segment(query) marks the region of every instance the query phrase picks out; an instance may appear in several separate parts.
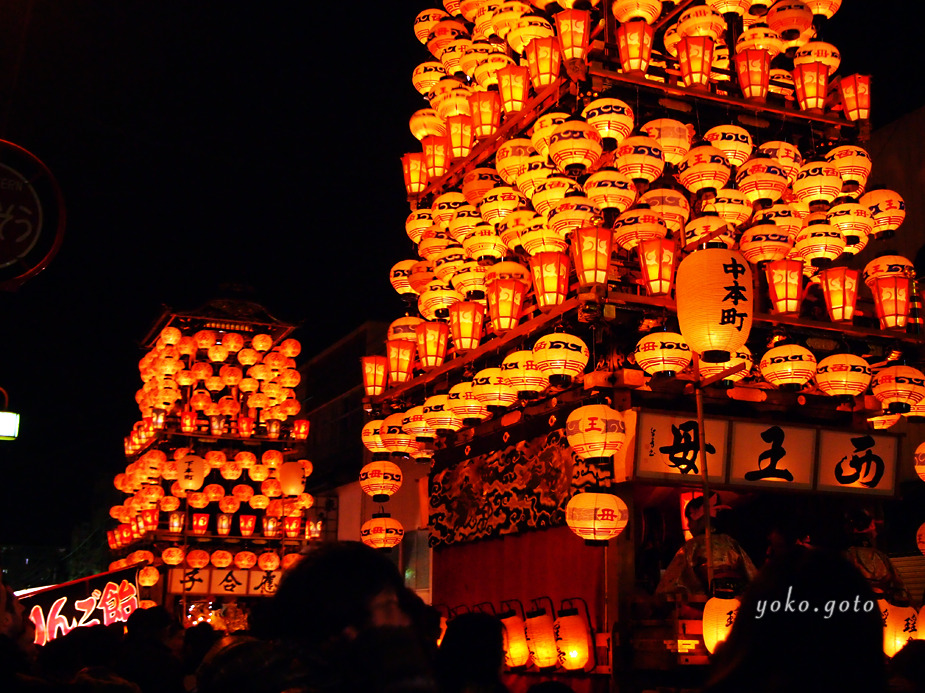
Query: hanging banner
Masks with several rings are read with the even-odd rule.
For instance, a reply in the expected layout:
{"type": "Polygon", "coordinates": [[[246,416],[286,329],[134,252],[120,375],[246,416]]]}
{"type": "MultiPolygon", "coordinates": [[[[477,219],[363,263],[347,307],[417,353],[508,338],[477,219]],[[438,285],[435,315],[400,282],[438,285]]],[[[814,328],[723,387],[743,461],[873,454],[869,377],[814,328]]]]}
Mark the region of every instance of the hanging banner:
{"type": "MultiPolygon", "coordinates": [[[[664,480],[699,479],[701,474],[700,443],[696,417],[641,412],[636,437],[637,441],[635,474],[637,478],[664,480]]],[[[707,419],[705,423],[705,449],[707,457],[709,479],[721,483],[726,478],[726,443],[729,423],[723,420],[707,419]]]]}
{"type": "Polygon", "coordinates": [[[737,484],[770,485],[785,485],[789,488],[808,490],[812,489],[816,431],[812,429],[743,422],[734,422],[732,428],[730,483],[737,484]]]}
{"type": "Polygon", "coordinates": [[[36,628],[35,645],[43,645],[80,627],[111,624],[126,621],[131,613],[139,607],[139,593],[136,581],[137,567],[92,576],[40,590],[18,597],[36,628]]]}

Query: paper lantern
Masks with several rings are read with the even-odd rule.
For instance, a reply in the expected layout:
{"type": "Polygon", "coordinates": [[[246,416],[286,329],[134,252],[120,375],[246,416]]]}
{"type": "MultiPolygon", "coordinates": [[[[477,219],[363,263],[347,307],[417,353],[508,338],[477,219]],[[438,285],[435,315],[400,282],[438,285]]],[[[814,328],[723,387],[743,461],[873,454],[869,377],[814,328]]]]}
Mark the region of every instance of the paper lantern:
{"type": "Polygon", "coordinates": [[[641,206],[629,210],[620,215],[613,225],[614,244],[631,251],[641,242],[645,240],[662,239],[667,236],[668,229],[661,217],[647,208],[641,206]]]}
{"type": "Polygon", "coordinates": [[[423,414],[426,424],[439,435],[446,435],[446,433],[460,430],[463,426],[463,421],[453,413],[449,407],[449,400],[448,395],[434,395],[425,400],[423,406],[423,414]]]}
{"type": "Polygon", "coordinates": [[[479,91],[471,93],[468,97],[470,108],[470,116],[472,124],[472,133],[475,138],[481,140],[493,136],[500,125],[501,120],[502,104],[499,94],[495,91],[479,91]]]}
{"type": "Polygon", "coordinates": [[[571,412],[566,421],[566,434],[569,445],[578,457],[584,460],[611,457],[622,448],[626,438],[625,425],[622,414],[616,410],[604,404],[593,404],[580,407],[571,412]]]}
{"type": "Polygon", "coordinates": [[[205,460],[201,457],[194,455],[185,455],[179,462],[179,471],[178,484],[180,489],[189,491],[198,489],[202,487],[207,468],[205,460]]]}
{"type": "Polygon", "coordinates": [[[769,349],[762,358],[759,364],[761,375],[771,384],[782,389],[798,390],[813,378],[816,372],[816,358],[808,349],[795,345],[781,345],[769,349]]]}
{"type": "Polygon", "coordinates": [[[619,214],[627,209],[635,202],[637,195],[636,187],[630,178],[617,170],[609,168],[601,168],[587,178],[584,185],[585,193],[595,206],[601,209],[616,209],[619,214]]]}
{"type": "Polygon", "coordinates": [[[568,292],[569,262],[567,254],[556,252],[542,252],[532,255],[529,262],[533,280],[533,288],[538,307],[543,311],[548,311],[564,302],[568,292]]]}
{"type": "Polygon", "coordinates": [[[859,271],[843,267],[823,269],[818,275],[823,292],[829,317],[834,322],[849,321],[853,318],[859,283],[859,271]]]}
{"type": "MultiPolygon", "coordinates": [[[[560,175],[555,175],[538,182],[531,198],[531,202],[535,210],[544,217],[548,215],[555,203],[561,200],[571,193],[581,193],[581,187],[571,179],[560,175]]],[[[540,218],[540,223],[546,220],[540,218]]],[[[530,227],[529,222],[525,226],[530,227]]]]}
{"type": "Polygon", "coordinates": [[[720,383],[720,387],[730,387],[736,382],[740,381],[749,375],[752,369],[754,362],[751,352],[747,347],[743,346],[731,354],[731,358],[727,361],[720,363],[707,363],[703,361],[699,362],[699,370],[701,378],[705,380],[710,378],[738,365],[742,364],[744,368],[724,378],[720,383]]]}
{"type": "Polygon", "coordinates": [[[737,616],[741,604],[740,599],[712,597],[705,604],[703,614],[703,634],[704,644],[708,652],[713,653],[717,645],[722,642],[728,637],[737,616]]]}
{"type": "Polygon", "coordinates": [[[873,394],[889,414],[901,414],[910,411],[911,407],[920,403],[925,399],[925,376],[919,370],[909,366],[900,365],[887,367],[876,372],[871,382],[871,390],[873,394]]]}
{"type": "Polygon", "coordinates": [[[704,136],[704,140],[708,142],[722,153],[729,165],[736,167],[740,166],[747,161],[753,149],[753,142],[750,134],[744,128],[733,125],[719,125],[708,130],[704,136]]]}
{"type": "Polygon", "coordinates": [[[588,52],[591,27],[591,14],[589,10],[567,9],[555,14],[554,18],[559,45],[562,56],[566,61],[584,61],[588,52]]]}
{"type": "Polygon", "coordinates": [[[914,607],[894,605],[883,599],[878,599],[877,603],[878,609],[883,620],[884,630],[884,653],[889,657],[895,656],[908,642],[919,639],[917,624],[918,613],[914,607]]]}
{"type": "Polygon", "coordinates": [[[423,152],[413,152],[404,154],[401,160],[405,187],[406,191],[409,196],[422,194],[427,186],[427,172],[425,167],[424,156],[423,152]]]}
{"type": "Polygon", "coordinates": [[[601,137],[596,129],[588,123],[580,120],[568,120],[556,126],[550,138],[548,153],[550,158],[560,171],[571,173],[577,175],[583,173],[593,166],[601,156],[603,150],[601,137]]]}
{"type": "Polygon", "coordinates": [[[739,250],[749,263],[754,264],[772,262],[786,258],[793,245],[793,240],[781,229],[773,223],[761,223],[744,231],[739,241],[739,250]]]}
{"type": "Polygon", "coordinates": [[[503,626],[503,636],[505,664],[510,668],[525,667],[530,661],[530,652],[527,641],[524,619],[514,611],[502,613],[498,617],[503,626]]]}
{"type": "Polygon", "coordinates": [[[814,206],[826,209],[836,197],[840,195],[842,187],[842,180],[836,168],[827,162],[821,161],[811,161],[800,167],[796,180],[793,184],[793,191],[799,201],[810,205],[811,211],[814,206]]]}
{"type": "Polygon", "coordinates": [[[825,155],[825,160],[834,166],[843,180],[843,192],[853,195],[863,193],[872,168],[872,163],[868,152],[862,148],[855,145],[842,145],[831,150],[825,155]]]}
{"type": "Polygon", "coordinates": [[[411,379],[415,362],[416,343],[403,339],[387,339],[386,344],[387,358],[389,369],[389,380],[395,384],[403,383],[411,379]]]}
{"type": "Polygon", "coordinates": [[[501,368],[487,368],[476,372],[472,382],[472,393],[479,402],[491,411],[497,411],[511,406],[518,400],[518,392],[511,384],[501,368]]]}
{"type": "Polygon", "coordinates": [[[662,175],[665,163],[664,154],[659,146],[657,141],[645,135],[627,137],[618,146],[616,150],[616,165],[619,171],[639,185],[643,183],[650,183],[662,175]]]}
{"type": "Polygon", "coordinates": [[[567,333],[555,332],[543,336],[538,340],[533,348],[533,352],[536,363],[540,370],[552,380],[567,381],[582,374],[588,362],[590,354],[586,344],[579,338],[567,333]]]}
{"type": "Polygon", "coordinates": [[[463,421],[464,425],[473,425],[489,417],[488,408],[480,402],[474,395],[472,382],[464,381],[452,386],[448,393],[447,405],[454,416],[463,421]]]}
{"type": "Polygon", "coordinates": [[[672,376],[682,371],[690,364],[692,357],[691,351],[681,335],[673,332],[656,332],[645,336],[638,341],[634,351],[635,362],[649,375],[672,376]]]}
{"type": "Polygon", "coordinates": [[[530,91],[529,71],[527,67],[512,64],[498,70],[497,75],[500,99],[505,114],[517,113],[523,110],[529,97],[530,91]]]}
{"type": "Polygon", "coordinates": [[[870,76],[856,74],[845,77],[839,79],[839,90],[843,111],[846,117],[852,121],[869,119],[870,110],[870,76]]]}
{"type": "Polygon", "coordinates": [[[575,534],[587,541],[607,541],[619,535],[627,525],[629,518],[629,510],[625,503],[617,496],[606,493],[588,493],[574,494],[566,506],[566,523],[575,534]]]}
{"type": "Polygon", "coordinates": [[[839,229],[826,223],[825,218],[823,217],[812,221],[798,234],[793,247],[793,255],[801,258],[805,263],[814,267],[824,267],[841,256],[845,247],[845,239],[839,229]]]}
{"type": "Polygon", "coordinates": [[[450,159],[459,159],[467,157],[470,153],[474,142],[473,122],[472,117],[468,114],[455,114],[447,116],[446,121],[446,127],[449,144],[449,155],[450,159]]]}
{"type": "Polygon", "coordinates": [[[516,138],[508,140],[499,146],[495,155],[495,167],[498,173],[506,184],[511,186],[516,185],[516,178],[524,169],[529,159],[535,152],[531,140],[524,138],[516,138]]]}
{"type": "Polygon", "coordinates": [[[210,556],[207,551],[200,549],[192,549],[186,556],[187,565],[194,569],[201,569],[207,566],[210,560],[210,556]]]}
{"type": "Polygon", "coordinates": [[[903,198],[895,191],[884,189],[877,189],[864,194],[859,201],[862,205],[867,206],[874,221],[874,237],[878,238],[882,237],[887,238],[901,225],[905,217],[905,204],[903,198]]]}
{"type": "Polygon", "coordinates": [[[683,191],[670,188],[653,188],[646,191],[640,198],[640,206],[647,205],[656,214],[660,217],[669,230],[673,233],[678,233],[682,231],[691,214],[690,204],[687,200],[687,196],[683,191]]]}
{"type": "Polygon", "coordinates": [[[613,235],[612,230],[597,226],[590,225],[577,229],[571,236],[570,248],[572,260],[580,288],[606,284],[612,249],[613,235]]]}
{"type": "Polygon", "coordinates": [[[590,628],[587,619],[576,609],[562,609],[558,614],[553,627],[559,665],[567,671],[583,670],[590,659],[593,645],[590,628]]]}
{"type": "Polygon", "coordinates": [[[272,551],[268,551],[259,555],[257,559],[257,565],[261,570],[269,572],[277,570],[280,565],[280,559],[278,554],[272,551]]]}
{"type": "Polygon", "coordinates": [[[414,87],[421,95],[426,97],[430,95],[438,82],[447,75],[442,62],[434,61],[426,61],[416,66],[412,72],[411,82],[414,87]]]}
{"type": "Polygon", "coordinates": [[[161,557],[163,562],[168,565],[173,566],[181,564],[185,557],[185,552],[183,548],[179,547],[168,547],[162,551],[161,557]]]}
{"type": "Polygon", "coordinates": [[[675,166],[679,165],[690,149],[691,143],[691,135],[688,126],[681,122],[673,119],[662,118],[650,121],[640,127],[640,132],[644,133],[655,140],[662,150],[666,163],[675,166]]]}
{"type": "Polygon", "coordinates": [[[611,11],[617,21],[623,23],[635,20],[642,20],[650,24],[654,23],[659,17],[662,11],[662,2],[659,0],[615,0],[611,5],[611,11]]]}
{"type": "Polygon", "coordinates": [[[636,246],[643,280],[649,295],[667,295],[671,293],[674,278],[675,260],[677,253],[677,244],[673,239],[661,238],[641,240],[636,246]]]}
{"type": "Polygon", "coordinates": [[[279,519],[275,514],[271,515],[268,508],[267,514],[262,519],[262,532],[264,537],[271,538],[279,537],[280,527],[279,519]]]}
{"type": "Polygon", "coordinates": [[[487,296],[492,327],[497,335],[515,327],[520,317],[523,301],[530,286],[530,271],[517,263],[509,262],[501,262],[491,267],[486,276],[487,296]]]}
{"type": "MultiPolygon", "coordinates": [[[[252,536],[255,529],[256,521],[256,515],[239,515],[239,529],[241,536],[246,537],[252,536]]],[[[248,502],[254,510],[261,509],[259,506],[267,507],[262,503],[258,503],[256,499],[260,498],[266,501],[266,497],[254,495],[250,498],[248,502]]]]}
{"type": "Polygon", "coordinates": [[[533,40],[550,37],[554,37],[555,31],[552,25],[547,20],[540,16],[531,14],[526,14],[521,16],[516,25],[509,32],[507,36],[507,42],[516,53],[524,53],[527,48],[533,40]]]}
{"type": "Polygon", "coordinates": [[[385,513],[373,514],[373,518],[363,524],[360,531],[361,541],[368,546],[378,549],[390,549],[401,542],[404,532],[401,523],[385,513]]]}
{"type": "MultiPolygon", "coordinates": [[[[917,475],[925,482],[925,442],[918,445],[914,452],[914,468],[917,475]]],[[[920,550],[925,555],[925,523],[919,529],[917,535],[917,542],[920,550]]]]}
{"type": "Polygon", "coordinates": [[[290,461],[282,464],[279,468],[278,475],[279,489],[282,494],[288,496],[294,496],[298,495],[304,491],[306,476],[304,467],[301,461],[290,461]]]}
{"type": "Polygon", "coordinates": [[[852,397],[863,394],[867,389],[871,381],[872,371],[867,361],[861,357],[850,354],[835,354],[820,361],[817,366],[816,375],[816,383],[819,389],[827,395],[841,397],[852,397]]]}
{"type": "Polygon", "coordinates": [[[720,150],[706,142],[693,147],[684,158],[678,166],[678,181],[692,193],[707,192],[714,192],[722,188],[729,179],[731,172],[729,164],[720,150]]]}
{"type": "Polygon", "coordinates": [[[878,258],[866,264],[863,275],[865,284],[869,287],[874,298],[877,315],[880,321],[881,329],[894,329],[906,327],[910,304],[912,290],[912,278],[915,272],[914,267],[910,261],[902,256],[889,255],[878,258]]]}
{"type": "Polygon", "coordinates": [[[382,422],[380,429],[380,436],[382,444],[389,452],[398,455],[402,455],[409,454],[418,447],[412,436],[404,432],[403,427],[404,412],[395,412],[386,417],[382,422]]]}
{"type": "Polygon", "coordinates": [[[591,200],[583,195],[575,193],[571,193],[560,200],[553,203],[547,218],[548,226],[555,232],[566,239],[577,229],[584,226],[593,225],[601,215],[601,210],[596,207],[591,200]]]}
{"type": "Polygon", "coordinates": [[[768,93],[770,78],[770,67],[772,56],[768,50],[757,48],[748,48],[737,52],[735,58],[735,69],[740,89],[744,98],[748,100],[764,102],[768,93]]]}
{"type": "Polygon", "coordinates": [[[454,348],[461,353],[478,347],[483,333],[483,328],[485,309],[482,304],[471,301],[459,301],[450,306],[449,312],[450,324],[454,348]]]}
{"type": "Polygon", "coordinates": [[[257,555],[250,551],[241,551],[234,554],[234,564],[236,568],[243,570],[248,570],[256,565],[257,561],[257,555]]]}
{"type": "Polygon", "coordinates": [[[711,36],[685,36],[678,41],[677,47],[679,65],[683,82],[686,87],[704,89],[708,87],[710,80],[715,41],[711,36]]]}
{"type": "Polygon", "coordinates": [[[536,363],[533,352],[529,350],[520,350],[508,354],[504,359],[501,366],[502,371],[521,399],[533,399],[549,387],[549,378],[539,367],[536,363]]]}
{"type": "Polygon", "coordinates": [[[147,566],[142,568],[138,571],[137,578],[138,584],[142,587],[152,587],[159,581],[160,575],[158,569],[152,566],[147,566]]]}
{"type": "Polygon", "coordinates": [[[561,63],[561,55],[558,42],[555,36],[550,36],[534,38],[526,45],[524,53],[532,84],[537,91],[555,82],[559,75],[561,63]]]}
{"type": "Polygon", "coordinates": [[[803,294],[803,262],[799,260],[783,259],[767,263],[766,272],[770,296],[775,312],[779,314],[798,313],[803,294]]]}
{"type": "Polygon", "coordinates": [[[643,20],[635,20],[622,23],[617,27],[617,39],[618,49],[622,70],[626,73],[644,73],[650,64],[652,47],[654,39],[654,28],[643,20]]]}
{"type": "Polygon", "coordinates": [[[558,663],[558,656],[555,641],[553,617],[544,609],[539,609],[526,614],[525,631],[529,651],[534,664],[541,669],[553,667],[558,663]]]}
{"type": "Polygon", "coordinates": [[[426,369],[436,368],[442,365],[446,356],[447,347],[450,329],[447,324],[440,322],[424,322],[416,326],[417,350],[421,368],[426,369]]]}
{"type": "MultiPolygon", "coordinates": [[[[463,265],[467,258],[466,253],[463,247],[455,243],[450,245],[437,255],[434,261],[434,273],[439,281],[444,284],[451,281],[452,277],[459,268],[463,265]]],[[[479,217],[478,225],[485,226],[479,217]]],[[[473,225],[474,230],[477,225],[473,225]]]]}
{"type": "Polygon", "coordinates": [[[364,493],[372,497],[374,502],[381,503],[388,501],[391,496],[398,491],[402,483],[402,473],[400,468],[392,462],[383,460],[372,462],[362,467],[359,478],[360,486],[364,493]]]}
{"type": "Polygon", "coordinates": [[[602,139],[612,140],[618,145],[631,134],[634,126],[634,114],[632,108],[624,102],[615,98],[599,98],[587,104],[582,111],[581,115],[587,122],[595,128],[602,139]]]}
{"type": "Polygon", "coordinates": [[[736,176],[736,182],[740,191],[744,194],[752,204],[760,203],[763,207],[779,200],[789,185],[789,180],[784,169],[773,159],[760,156],[751,159],[742,164],[736,176]]]}
{"type": "Polygon", "coordinates": [[[795,89],[797,102],[801,110],[811,112],[820,113],[824,110],[827,92],[829,71],[827,65],[821,62],[808,62],[801,64],[795,65],[792,73],[795,89]]]}
{"type": "Polygon", "coordinates": [[[833,204],[826,213],[826,218],[829,224],[837,227],[845,238],[846,243],[845,252],[851,254],[857,254],[866,247],[870,236],[874,229],[874,222],[870,211],[866,206],[853,202],[844,202],[840,204],[833,204]]]}
{"type": "Polygon", "coordinates": [[[750,268],[744,258],[736,252],[722,248],[707,248],[692,253],[681,261],[677,271],[676,288],[678,322],[685,342],[707,362],[722,362],[730,359],[730,354],[745,344],[750,331],[753,314],[753,285],[750,268]]]}

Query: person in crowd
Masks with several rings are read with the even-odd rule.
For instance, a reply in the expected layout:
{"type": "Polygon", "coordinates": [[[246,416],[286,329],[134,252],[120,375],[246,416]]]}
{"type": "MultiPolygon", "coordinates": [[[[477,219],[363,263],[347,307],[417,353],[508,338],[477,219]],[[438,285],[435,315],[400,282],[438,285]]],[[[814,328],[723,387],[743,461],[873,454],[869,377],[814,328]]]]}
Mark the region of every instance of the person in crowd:
{"type": "Polygon", "coordinates": [[[23,605],[15,595],[13,589],[0,578],[0,691],[7,692],[56,690],[52,684],[34,675],[34,666],[37,652],[34,643],[35,629],[23,605]]]}
{"type": "Polygon", "coordinates": [[[144,693],[185,693],[183,681],[183,666],[179,654],[182,646],[183,628],[162,605],[144,609],[136,609],[126,621],[126,634],[116,666],[116,673],[137,684],[144,693]]]}
{"type": "Polygon", "coordinates": [[[889,665],[890,676],[889,681],[889,693],[925,693],[925,640],[911,640],[897,653],[891,659],[889,665]]]}
{"type": "Polygon", "coordinates": [[[876,548],[876,524],[871,514],[867,510],[859,509],[846,513],[845,526],[848,547],[845,553],[846,557],[864,576],[877,598],[900,604],[909,604],[911,600],[903,582],[886,554],[876,548]]]}
{"type": "Polygon", "coordinates": [[[503,624],[495,615],[479,612],[463,613],[449,621],[437,655],[437,682],[441,693],[502,693],[508,690],[501,681],[501,674],[504,662],[503,624]]]}
{"type": "Polygon", "coordinates": [[[822,690],[842,693],[883,693],[886,689],[886,670],[883,652],[883,628],[874,595],[863,576],[839,553],[821,549],[789,552],[766,564],[746,591],[728,639],[718,646],[712,658],[710,680],[701,693],[817,693],[822,690]]]}
{"type": "Polygon", "coordinates": [[[677,595],[683,598],[693,596],[708,597],[711,593],[712,587],[708,581],[706,537],[705,533],[707,522],[711,522],[711,543],[714,571],[714,581],[724,581],[735,591],[743,587],[756,575],[757,571],[749,556],[736,540],[723,531],[721,511],[727,509],[720,502],[719,494],[711,494],[711,519],[707,517],[702,496],[695,498],[686,505],[685,512],[693,537],[680,548],[666,569],[656,589],[656,595],[677,595]]]}
{"type": "Polygon", "coordinates": [[[211,624],[206,622],[201,622],[186,629],[184,633],[181,658],[183,663],[184,677],[184,685],[187,691],[195,690],[195,673],[203,659],[220,637],[211,624]]]}
{"type": "Polygon", "coordinates": [[[795,550],[799,550],[812,547],[810,534],[799,518],[791,514],[781,514],[776,519],[767,533],[767,543],[766,560],[773,560],[795,550]]]}

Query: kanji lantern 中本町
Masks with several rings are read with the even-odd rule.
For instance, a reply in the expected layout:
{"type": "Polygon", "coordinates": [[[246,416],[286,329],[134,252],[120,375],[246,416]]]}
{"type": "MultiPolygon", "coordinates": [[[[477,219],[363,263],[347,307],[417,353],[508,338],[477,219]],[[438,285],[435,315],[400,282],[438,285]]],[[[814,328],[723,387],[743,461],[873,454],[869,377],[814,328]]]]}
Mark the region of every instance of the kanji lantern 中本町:
{"type": "Polygon", "coordinates": [[[871,382],[871,390],[873,394],[889,414],[900,414],[910,411],[911,407],[920,403],[925,399],[925,375],[917,369],[909,366],[900,365],[883,368],[875,373],[871,382]]]}
{"type": "Polygon", "coordinates": [[[566,506],[566,522],[572,532],[587,541],[607,541],[619,535],[627,525],[629,518],[628,506],[617,495],[597,492],[587,492],[574,494],[566,506]]]}
{"type": "Polygon", "coordinates": [[[593,646],[590,627],[587,618],[579,612],[578,608],[566,608],[560,610],[554,624],[555,641],[559,663],[566,671],[575,671],[584,669],[591,658],[593,646]]]}
{"type": "Polygon", "coordinates": [[[637,365],[650,375],[670,377],[684,370],[691,362],[692,357],[691,350],[685,342],[681,334],[665,331],[651,333],[641,338],[637,343],[633,354],[635,358],[637,365]]]}
{"type": "Polygon", "coordinates": [[[555,332],[542,336],[533,347],[533,352],[537,367],[553,381],[560,383],[567,382],[583,373],[590,356],[588,348],[584,341],[573,335],[561,332],[555,332]]]}
{"type": "Polygon", "coordinates": [[[851,321],[854,314],[859,282],[860,271],[844,267],[834,267],[821,270],[818,275],[825,300],[828,315],[833,322],[851,321]]]}
{"type": "Polygon", "coordinates": [[[378,549],[390,549],[400,543],[405,531],[400,522],[392,517],[387,513],[375,513],[371,519],[363,524],[360,530],[361,541],[368,546],[378,549]]]}
{"type": "Polygon", "coordinates": [[[379,503],[386,502],[402,485],[402,473],[400,468],[395,464],[389,461],[382,460],[369,463],[362,468],[359,477],[360,486],[364,493],[372,497],[373,501],[379,503]]]}
{"type": "Polygon", "coordinates": [[[745,344],[751,329],[753,313],[753,281],[748,264],[742,256],[728,249],[708,247],[690,254],[679,264],[676,279],[677,313],[680,330],[685,342],[707,362],[723,362],[729,360],[730,354],[745,344]]]}
{"type": "Polygon", "coordinates": [[[525,621],[525,629],[528,647],[534,664],[541,669],[555,667],[558,661],[554,631],[554,619],[548,611],[541,607],[527,613],[525,621]]]}
{"type": "Polygon", "coordinates": [[[584,460],[611,457],[621,449],[626,438],[625,422],[620,412],[604,404],[592,404],[579,407],[570,413],[566,422],[566,435],[569,445],[578,457],[584,460]]]}
{"type": "Polygon", "coordinates": [[[713,653],[717,645],[726,639],[735,621],[741,602],[735,598],[728,598],[712,597],[705,604],[703,614],[703,634],[704,644],[708,652],[713,653]]]}
{"type": "Polygon", "coordinates": [[[786,390],[798,390],[815,376],[817,364],[815,356],[806,348],[791,344],[784,344],[769,349],[760,360],[759,367],[762,376],[771,384],[786,390]]]}
{"type": "Polygon", "coordinates": [[[871,381],[872,373],[870,366],[866,360],[859,356],[846,353],[840,353],[827,357],[818,362],[815,376],[817,387],[827,395],[841,397],[852,397],[863,394],[867,389],[871,381]]]}

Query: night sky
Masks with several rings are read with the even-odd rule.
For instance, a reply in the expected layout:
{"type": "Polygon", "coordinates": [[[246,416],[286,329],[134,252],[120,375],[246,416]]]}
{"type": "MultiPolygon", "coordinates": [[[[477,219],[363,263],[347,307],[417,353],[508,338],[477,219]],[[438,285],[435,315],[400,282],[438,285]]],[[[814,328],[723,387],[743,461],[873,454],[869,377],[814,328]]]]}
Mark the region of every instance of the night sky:
{"type": "MultiPolygon", "coordinates": [[[[399,163],[401,153],[418,148],[407,127],[411,112],[426,105],[410,83],[411,70],[429,56],[411,32],[415,14],[439,2],[223,2],[112,0],[15,0],[0,29],[0,137],[31,150],[53,170],[66,200],[68,219],[64,245],[49,267],[14,293],[0,293],[0,385],[10,393],[10,408],[23,414],[19,441],[0,445],[0,542],[66,541],[72,526],[89,518],[97,480],[108,482],[125,464],[121,441],[139,416],[133,397],[138,386],[139,342],[165,305],[187,311],[218,295],[220,284],[244,284],[278,318],[302,323],[303,360],[369,319],[394,319],[402,307],[387,281],[390,265],[414,253],[403,229],[407,211],[399,163]]],[[[824,36],[844,51],[841,73],[873,71],[875,124],[886,122],[925,103],[918,75],[923,61],[913,39],[912,3],[873,3],[848,0],[824,36]],[[906,5],[889,16],[883,8],[906,5]]]]}

